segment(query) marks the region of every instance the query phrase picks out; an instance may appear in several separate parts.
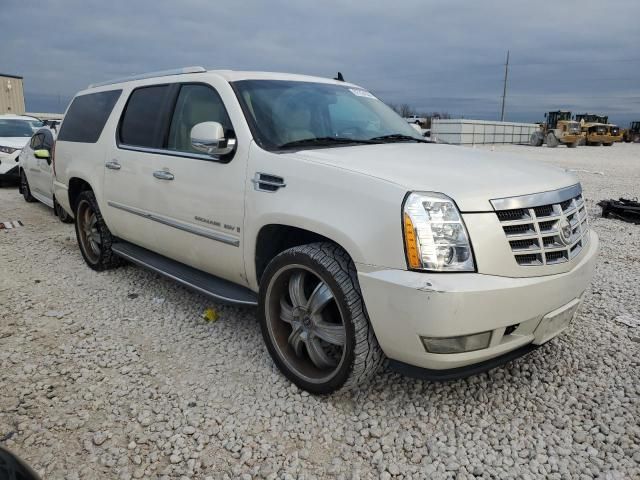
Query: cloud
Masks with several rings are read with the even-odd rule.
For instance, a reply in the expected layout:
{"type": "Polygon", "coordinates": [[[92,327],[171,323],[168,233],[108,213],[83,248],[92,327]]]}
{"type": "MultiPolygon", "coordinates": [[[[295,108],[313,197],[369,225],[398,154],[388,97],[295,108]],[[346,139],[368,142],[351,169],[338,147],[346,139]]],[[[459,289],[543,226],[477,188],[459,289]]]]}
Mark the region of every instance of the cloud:
{"type": "Polygon", "coordinates": [[[603,111],[622,124],[639,115],[640,54],[634,53],[640,37],[636,19],[640,16],[640,3],[635,0],[618,0],[614,11],[609,3],[568,0],[549,4],[514,1],[382,1],[352,2],[328,0],[323,2],[238,0],[233,2],[203,0],[165,1],[159,0],[113,1],[53,0],[44,3],[21,0],[4,0],[1,12],[0,53],[3,71],[24,75],[28,108],[38,110],[55,108],[59,98],[66,101],[90,83],[137,73],[191,65],[219,68],[268,70],[332,76],[340,69],[348,80],[364,85],[389,102],[409,104],[424,111],[447,111],[467,117],[495,119],[499,114],[506,49],[512,50],[507,102],[508,119],[538,121],[546,110],[569,107],[582,111],[603,111]]]}

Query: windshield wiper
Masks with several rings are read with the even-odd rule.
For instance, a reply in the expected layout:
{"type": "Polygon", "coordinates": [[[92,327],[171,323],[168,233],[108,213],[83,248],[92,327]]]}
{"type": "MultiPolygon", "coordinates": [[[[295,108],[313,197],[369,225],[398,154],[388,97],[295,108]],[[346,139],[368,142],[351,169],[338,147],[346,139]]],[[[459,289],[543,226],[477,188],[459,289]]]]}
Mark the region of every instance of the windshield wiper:
{"type": "Polygon", "coordinates": [[[365,140],[342,137],[319,137],[315,138],[310,138],[288,142],[278,146],[277,148],[282,149],[309,146],[327,146],[341,144],[377,144],[382,143],[379,141],[375,141],[375,139],[365,140]]]}
{"type": "Polygon", "coordinates": [[[368,140],[375,141],[379,141],[388,143],[404,141],[413,141],[421,143],[432,143],[427,140],[414,137],[409,135],[399,134],[391,134],[387,135],[375,137],[368,140]]]}

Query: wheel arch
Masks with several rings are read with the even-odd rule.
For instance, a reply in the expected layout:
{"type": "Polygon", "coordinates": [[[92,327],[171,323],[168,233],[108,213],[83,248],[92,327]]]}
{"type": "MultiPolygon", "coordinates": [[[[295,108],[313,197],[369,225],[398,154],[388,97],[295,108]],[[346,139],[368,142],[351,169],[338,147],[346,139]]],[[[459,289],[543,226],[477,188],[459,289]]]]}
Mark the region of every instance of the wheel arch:
{"type": "Polygon", "coordinates": [[[69,204],[73,213],[75,213],[76,204],[79,196],[82,192],[87,190],[94,191],[90,183],[82,178],[78,177],[70,177],[68,185],[68,190],[69,204]]]}
{"type": "Polygon", "coordinates": [[[290,248],[316,242],[330,242],[342,248],[353,260],[353,256],[345,246],[335,239],[319,233],[316,231],[287,224],[277,223],[270,223],[262,226],[257,234],[254,252],[252,260],[252,265],[255,269],[255,277],[256,285],[259,285],[263,274],[270,261],[282,252],[290,248]]]}

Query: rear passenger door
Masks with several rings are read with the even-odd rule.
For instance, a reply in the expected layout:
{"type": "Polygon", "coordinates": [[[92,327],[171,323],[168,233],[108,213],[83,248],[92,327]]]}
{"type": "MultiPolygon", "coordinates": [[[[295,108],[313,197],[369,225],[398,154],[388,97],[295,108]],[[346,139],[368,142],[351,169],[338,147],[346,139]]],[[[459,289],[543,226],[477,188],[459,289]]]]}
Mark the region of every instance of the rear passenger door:
{"type": "MultiPolygon", "coordinates": [[[[214,85],[202,83],[171,84],[166,91],[159,89],[147,92],[146,102],[155,106],[146,108],[133,108],[135,97],[142,88],[133,91],[120,123],[119,144],[115,153],[121,166],[117,173],[123,172],[135,176],[135,193],[119,192],[119,206],[134,207],[121,210],[132,218],[127,222],[135,222],[142,217],[148,229],[146,233],[139,232],[139,238],[144,235],[145,244],[132,240],[163,255],[193,267],[237,283],[246,284],[241,246],[248,145],[239,146],[236,152],[223,158],[215,158],[198,152],[191,146],[190,131],[196,124],[207,121],[216,121],[223,125],[227,138],[235,136],[234,129],[222,99],[214,85]]],[[[231,89],[226,85],[228,95],[231,89]]]]}
{"type": "Polygon", "coordinates": [[[159,153],[170,112],[170,103],[175,87],[170,84],[141,87],[133,90],[129,96],[120,119],[116,134],[116,142],[111,152],[107,155],[104,166],[104,195],[108,211],[109,227],[114,235],[135,244],[151,250],[156,250],[157,244],[156,222],[150,218],[150,214],[156,212],[158,203],[163,201],[162,197],[163,193],[156,183],[153,175],[163,154],[159,153]]]}

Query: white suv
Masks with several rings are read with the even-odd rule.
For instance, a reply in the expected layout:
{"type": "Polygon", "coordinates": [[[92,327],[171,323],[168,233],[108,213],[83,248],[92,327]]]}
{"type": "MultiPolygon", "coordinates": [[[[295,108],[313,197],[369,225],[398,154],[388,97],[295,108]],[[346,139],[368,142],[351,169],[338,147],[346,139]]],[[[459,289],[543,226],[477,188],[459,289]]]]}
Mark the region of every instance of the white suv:
{"type": "Polygon", "coordinates": [[[434,379],[446,379],[482,371],[523,354],[559,334],[570,324],[593,274],[599,238],[588,228],[586,207],[577,179],[563,170],[464,148],[426,143],[409,124],[368,91],[354,84],[305,76],[254,72],[212,71],[194,67],[95,85],[77,95],[68,109],[55,147],[55,196],[74,217],[81,254],[92,269],[102,270],[120,265],[124,259],[149,268],[216,299],[243,305],[257,305],[264,339],[278,368],[297,385],[314,393],[324,393],[361,384],[375,373],[384,359],[404,373],[434,379]]]}

